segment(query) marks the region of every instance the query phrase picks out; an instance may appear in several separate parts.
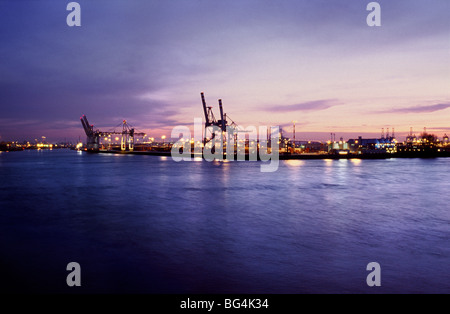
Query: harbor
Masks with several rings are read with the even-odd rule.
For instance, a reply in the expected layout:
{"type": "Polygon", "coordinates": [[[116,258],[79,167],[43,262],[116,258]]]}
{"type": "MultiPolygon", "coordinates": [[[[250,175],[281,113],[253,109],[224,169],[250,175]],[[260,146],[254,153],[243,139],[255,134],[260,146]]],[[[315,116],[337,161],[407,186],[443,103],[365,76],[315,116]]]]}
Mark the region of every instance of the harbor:
{"type": "Polygon", "coordinates": [[[426,127],[417,137],[411,128],[405,140],[400,142],[396,138],[394,129],[390,132],[382,128],[380,138],[365,138],[361,137],[345,140],[341,137],[337,142],[335,133],[331,133],[330,140],[326,141],[302,140],[296,140],[295,121],[294,126],[293,138],[287,137],[281,128],[277,127],[275,132],[269,128],[265,128],[265,134],[258,134],[257,129],[249,127],[245,128],[239,125],[224,112],[221,98],[219,101],[220,119],[215,119],[212,106],[207,106],[204,93],[201,94],[202,105],[204,116],[200,126],[195,120],[194,129],[201,129],[201,136],[172,138],[162,137],[160,141],[144,132],[138,131],[125,120],[109,131],[100,130],[90,123],[85,115],[79,118],[86,136],[86,141],[51,143],[47,142],[44,135],[41,140],[18,142],[0,142],[0,152],[8,152],[28,150],[49,150],[66,148],[83,152],[105,154],[162,156],[171,157],[182,156],[185,160],[189,159],[204,158],[206,153],[210,154],[214,160],[222,161],[245,160],[265,160],[260,158],[261,154],[268,154],[280,160],[355,159],[427,158],[437,158],[450,157],[450,141],[446,133],[442,138],[427,132],[426,127]]]}
{"type": "MultiPolygon", "coordinates": [[[[169,139],[165,142],[157,142],[145,133],[138,131],[123,120],[121,130],[103,131],[97,129],[90,123],[84,114],[80,120],[86,135],[86,143],[77,145],[77,149],[92,153],[126,154],[164,156],[182,155],[186,158],[203,158],[206,151],[214,156],[214,160],[260,160],[260,153],[276,153],[280,160],[295,159],[309,160],[314,159],[377,159],[400,158],[429,158],[450,157],[450,146],[449,137],[445,134],[441,140],[436,136],[427,132],[426,127],[419,136],[414,135],[412,127],[405,141],[399,142],[395,136],[395,130],[382,129],[380,137],[367,139],[360,137],[346,141],[342,138],[336,142],[336,135],[331,132],[331,140],[326,142],[310,141],[295,141],[295,123],[293,139],[284,136],[283,131],[278,128],[276,134],[268,130],[263,139],[256,132],[256,128],[244,128],[229,118],[223,109],[222,99],[219,99],[220,118],[216,119],[214,115],[212,106],[207,106],[204,93],[201,93],[202,106],[204,115],[204,123],[202,131],[202,137],[169,139]]],[[[199,128],[194,125],[194,129],[199,128]]]]}
{"type": "MultiPolygon", "coordinates": [[[[449,56],[450,0],[334,1],[287,0],[193,1],[122,0],[110,1],[30,1],[2,0],[0,14],[2,46],[0,110],[0,276],[4,294],[35,296],[45,302],[27,302],[34,312],[59,295],[111,296],[116,311],[122,295],[139,295],[142,305],[124,299],[125,308],[155,312],[234,312],[260,308],[271,313],[297,312],[311,294],[450,294],[450,179],[450,140],[449,56]]],[[[94,298],[105,312],[105,297],[94,298]]],[[[90,308],[72,299],[80,311],[90,308]]]]}

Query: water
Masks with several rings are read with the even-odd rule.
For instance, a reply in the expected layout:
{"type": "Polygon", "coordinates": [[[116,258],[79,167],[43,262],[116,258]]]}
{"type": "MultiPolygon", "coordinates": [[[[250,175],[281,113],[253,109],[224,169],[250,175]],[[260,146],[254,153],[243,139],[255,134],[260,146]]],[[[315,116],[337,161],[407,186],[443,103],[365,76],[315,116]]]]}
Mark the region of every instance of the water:
{"type": "Polygon", "coordinates": [[[281,161],[277,173],[260,173],[260,162],[211,163],[202,161],[176,163],[167,157],[89,154],[66,150],[28,151],[0,154],[0,272],[3,291],[44,293],[258,293],[450,293],[450,179],[450,159],[330,160],[281,161]],[[66,285],[68,262],[78,262],[81,266],[82,286],[74,289],[66,285]],[[381,287],[368,287],[366,265],[377,261],[381,266],[381,287]]]}

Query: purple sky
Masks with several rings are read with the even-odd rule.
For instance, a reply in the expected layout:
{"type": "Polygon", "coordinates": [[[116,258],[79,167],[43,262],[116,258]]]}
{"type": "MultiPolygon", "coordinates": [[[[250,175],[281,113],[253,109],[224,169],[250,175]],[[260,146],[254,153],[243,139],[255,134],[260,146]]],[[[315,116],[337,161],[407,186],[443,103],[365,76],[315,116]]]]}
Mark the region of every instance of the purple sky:
{"type": "Polygon", "coordinates": [[[450,0],[399,0],[379,1],[382,11],[382,27],[369,27],[366,23],[368,1],[360,0],[307,1],[299,0],[157,0],[88,0],[80,0],[82,27],[68,27],[66,23],[68,1],[32,1],[0,0],[0,140],[30,140],[44,136],[53,141],[85,137],[79,118],[84,113],[97,128],[107,131],[125,119],[134,126],[154,137],[168,136],[175,125],[192,126],[195,117],[202,117],[200,92],[205,92],[206,99],[218,115],[218,98],[223,99],[224,109],[233,120],[242,125],[281,125],[287,133],[292,132],[292,120],[296,121],[296,139],[327,140],[331,132],[346,138],[380,133],[382,128],[394,128],[401,139],[412,126],[417,134],[425,127],[440,136],[450,131],[450,0]]]}

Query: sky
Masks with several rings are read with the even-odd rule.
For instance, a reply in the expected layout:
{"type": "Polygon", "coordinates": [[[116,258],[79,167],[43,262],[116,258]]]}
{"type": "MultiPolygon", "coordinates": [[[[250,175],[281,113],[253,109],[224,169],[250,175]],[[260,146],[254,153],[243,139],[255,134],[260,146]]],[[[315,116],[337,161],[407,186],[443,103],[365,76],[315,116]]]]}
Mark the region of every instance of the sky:
{"type": "Polygon", "coordinates": [[[218,117],[218,99],[222,99],[224,110],[230,118],[241,126],[278,125],[291,137],[295,120],[296,140],[328,140],[331,132],[345,138],[379,136],[382,128],[394,128],[398,138],[403,139],[412,127],[417,135],[426,127],[428,131],[441,137],[450,132],[450,0],[393,0],[377,1],[381,7],[381,27],[369,27],[366,21],[368,0],[220,0],[78,0],[81,10],[81,26],[69,27],[66,22],[68,1],[42,0],[0,0],[0,140],[33,140],[45,136],[50,141],[73,141],[86,138],[79,119],[84,113],[94,127],[103,131],[112,130],[125,119],[137,129],[157,138],[169,136],[174,126],[183,125],[193,128],[194,118],[203,117],[200,93],[204,92],[208,104],[218,117]]]}

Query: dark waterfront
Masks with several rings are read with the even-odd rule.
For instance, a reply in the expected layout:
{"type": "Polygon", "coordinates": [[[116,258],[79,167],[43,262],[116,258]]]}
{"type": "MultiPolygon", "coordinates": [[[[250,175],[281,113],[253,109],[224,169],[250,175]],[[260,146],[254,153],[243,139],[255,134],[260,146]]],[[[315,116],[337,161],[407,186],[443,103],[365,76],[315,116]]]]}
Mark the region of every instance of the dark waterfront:
{"type": "Polygon", "coordinates": [[[0,153],[0,234],[2,291],[44,293],[50,292],[127,293],[450,293],[450,179],[450,158],[420,159],[347,160],[283,160],[275,173],[260,173],[260,162],[175,162],[169,157],[102,154],[89,154],[67,150],[0,153]],[[66,284],[66,264],[77,261],[81,266],[82,286],[69,288],[66,284]],[[368,287],[366,283],[366,264],[377,261],[381,266],[381,287],[368,287]]]}

